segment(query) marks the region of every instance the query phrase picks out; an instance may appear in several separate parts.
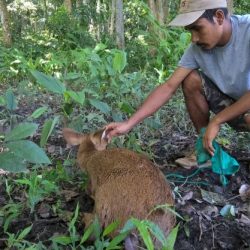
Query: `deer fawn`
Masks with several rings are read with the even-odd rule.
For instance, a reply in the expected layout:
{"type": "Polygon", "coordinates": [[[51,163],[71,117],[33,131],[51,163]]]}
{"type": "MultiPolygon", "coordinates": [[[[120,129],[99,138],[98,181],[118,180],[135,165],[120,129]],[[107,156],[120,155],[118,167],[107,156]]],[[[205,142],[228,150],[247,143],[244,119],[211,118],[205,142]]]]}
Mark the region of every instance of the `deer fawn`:
{"type": "MultiPolygon", "coordinates": [[[[120,228],[132,217],[139,219],[147,219],[153,222],[159,226],[164,234],[167,236],[175,224],[175,215],[169,210],[160,208],[154,209],[157,205],[169,204],[167,205],[174,205],[174,201],[171,188],[160,170],[145,156],[123,148],[106,149],[109,140],[103,136],[104,130],[88,134],[80,134],[68,128],[63,128],[63,135],[69,145],[80,145],[77,154],[77,162],[82,170],[86,171],[90,179],[90,192],[95,201],[94,210],[92,214],[84,214],[84,222],[87,227],[97,215],[103,229],[117,219],[120,223],[120,228]]],[[[125,249],[136,249],[135,245],[139,242],[129,237],[125,241],[125,249]]],[[[157,249],[160,246],[158,240],[153,239],[157,249]]]]}

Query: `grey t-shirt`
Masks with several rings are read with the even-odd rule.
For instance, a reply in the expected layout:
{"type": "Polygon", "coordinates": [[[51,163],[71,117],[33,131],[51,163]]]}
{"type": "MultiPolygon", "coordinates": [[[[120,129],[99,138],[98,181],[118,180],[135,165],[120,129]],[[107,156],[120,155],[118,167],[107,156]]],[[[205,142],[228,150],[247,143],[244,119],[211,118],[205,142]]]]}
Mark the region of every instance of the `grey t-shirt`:
{"type": "Polygon", "coordinates": [[[237,100],[245,93],[250,90],[250,15],[240,16],[236,15],[231,16],[232,28],[232,34],[228,43],[222,47],[216,47],[210,50],[204,50],[195,44],[191,44],[182,57],[179,63],[179,66],[190,69],[199,69],[215,83],[222,92],[237,100]]]}

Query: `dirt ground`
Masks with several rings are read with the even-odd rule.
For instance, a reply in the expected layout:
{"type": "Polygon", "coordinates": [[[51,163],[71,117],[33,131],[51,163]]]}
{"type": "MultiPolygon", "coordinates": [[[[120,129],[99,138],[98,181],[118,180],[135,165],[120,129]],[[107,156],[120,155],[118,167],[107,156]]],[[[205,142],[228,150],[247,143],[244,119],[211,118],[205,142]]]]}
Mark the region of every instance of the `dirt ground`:
{"type": "MultiPolygon", "coordinates": [[[[231,150],[232,155],[238,159],[240,164],[240,170],[233,176],[229,177],[229,184],[224,188],[220,182],[219,176],[208,169],[197,170],[197,168],[186,169],[175,164],[175,159],[179,157],[184,156],[186,152],[190,151],[194,148],[195,136],[187,136],[177,132],[174,135],[166,134],[160,138],[159,142],[152,147],[155,157],[155,161],[166,176],[175,192],[176,210],[186,220],[177,219],[180,224],[180,228],[175,246],[175,250],[199,250],[216,249],[237,250],[250,249],[250,198],[245,198],[239,195],[239,190],[243,184],[250,184],[250,152],[246,152],[231,150]],[[234,214],[230,216],[222,216],[220,212],[225,205],[232,205],[234,214]],[[166,147],[161,147],[167,143],[172,146],[166,147]]],[[[45,245],[50,246],[49,238],[56,234],[67,234],[67,213],[64,211],[68,211],[70,216],[79,202],[81,212],[88,212],[92,210],[94,202],[91,198],[87,196],[80,184],[82,175],[78,174],[76,182],[78,184],[67,182],[61,182],[61,188],[59,193],[54,197],[47,198],[37,204],[34,213],[30,214],[28,209],[24,211],[21,215],[10,224],[9,231],[15,233],[29,225],[33,224],[33,229],[26,239],[32,242],[42,241],[45,245]],[[59,199],[61,208],[64,212],[62,215],[54,213],[53,208],[57,203],[59,199]]],[[[64,158],[66,154],[65,143],[62,138],[58,136],[50,139],[50,146],[54,146],[52,151],[54,161],[59,160],[64,158]]],[[[5,188],[4,175],[0,175],[0,208],[7,204],[9,200],[5,188]]],[[[16,202],[24,201],[25,199],[23,190],[15,189],[12,194],[12,198],[16,202]]],[[[3,227],[0,220],[0,249],[5,249],[6,236],[3,231],[3,227]]],[[[22,115],[29,113],[28,107],[24,105],[17,111],[22,115]]],[[[83,232],[83,226],[80,222],[77,226],[79,232],[83,232]]],[[[15,178],[15,175],[10,174],[8,178],[15,178]]],[[[79,172],[77,169],[71,168],[71,171],[79,172]]]]}

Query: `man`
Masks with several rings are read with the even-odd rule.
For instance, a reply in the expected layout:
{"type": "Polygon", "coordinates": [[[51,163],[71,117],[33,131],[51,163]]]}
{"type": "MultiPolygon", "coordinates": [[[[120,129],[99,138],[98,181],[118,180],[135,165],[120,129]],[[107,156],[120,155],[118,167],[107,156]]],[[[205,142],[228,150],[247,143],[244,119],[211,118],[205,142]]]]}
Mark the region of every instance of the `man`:
{"type": "Polygon", "coordinates": [[[182,84],[186,105],[192,121],[198,133],[202,127],[206,127],[206,131],[204,135],[203,142],[204,148],[212,155],[215,153],[212,144],[213,139],[217,136],[221,124],[227,123],[237,130],[250,131],[250,15],[238,16],[229,16],[227,8],[227,4],[226,0],[182,0],[179,15],[168,25],[175,26],[182,26],[191,33],[192,43],[185,52],[180,61],[178,67],[169,79],[163,84],[157,87],[147,98],[140,108],[126,121],[119,123],[112,123],[106,126],[109,138],[126,133],[132,129],[138,123],[155,112],[170,99],[180,85],[182,84]],[[210,110],[214,112],[215,116],[209,121],[210,110]]]}

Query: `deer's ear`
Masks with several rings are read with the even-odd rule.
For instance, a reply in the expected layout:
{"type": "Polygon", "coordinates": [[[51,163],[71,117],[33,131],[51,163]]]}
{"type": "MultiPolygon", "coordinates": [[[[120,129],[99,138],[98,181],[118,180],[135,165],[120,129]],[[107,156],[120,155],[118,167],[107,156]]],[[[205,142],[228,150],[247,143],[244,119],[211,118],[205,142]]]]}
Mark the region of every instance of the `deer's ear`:
{"type": "Polygon", "coordinates": [[[65,139],[67,143],[67,144],[72,145],[77,145],[81,144],[82,141],[84,137],[84,135],[77,132],[69,128],[63,128],[63,136],[65,139]]]}
{"type": "Polygon", "coordinates": [[[93,144],[94,144],[96,149],[100,151],[106,149],[107,145],[109,142],[109,141],[106,136],[105,133],[105,129],[100,129],[102,130],[99,130],[90,135],[91,140],[93,144]]]}

